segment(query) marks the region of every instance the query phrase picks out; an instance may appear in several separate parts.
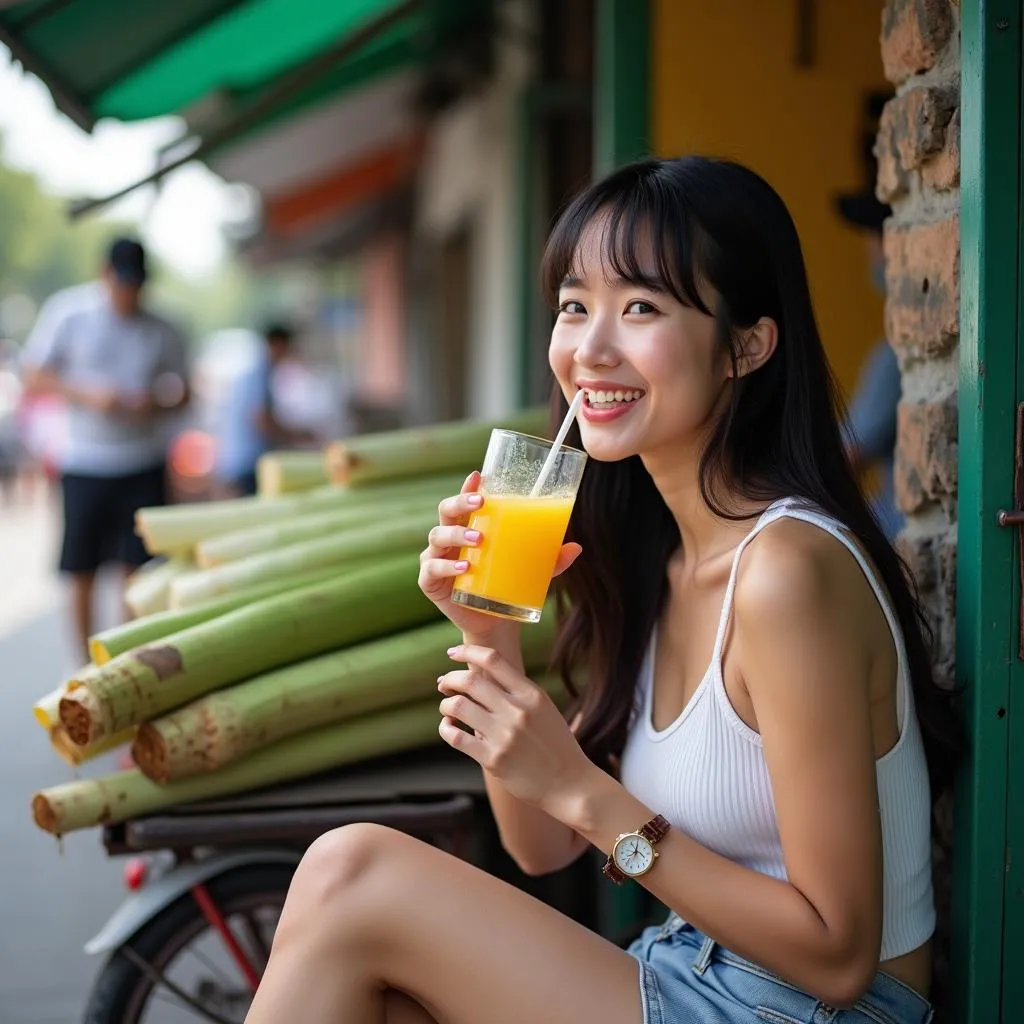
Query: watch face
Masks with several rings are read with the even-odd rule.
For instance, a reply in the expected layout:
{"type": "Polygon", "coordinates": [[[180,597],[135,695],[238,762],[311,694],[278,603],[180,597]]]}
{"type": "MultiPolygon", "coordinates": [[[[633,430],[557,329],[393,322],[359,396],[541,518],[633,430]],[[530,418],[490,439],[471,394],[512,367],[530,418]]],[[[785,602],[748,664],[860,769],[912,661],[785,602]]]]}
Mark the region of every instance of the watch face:
{"type": "Polygon", "coordinates": [[[613,852],[613,859],[616,866],[625,874],[631,876],[636,876],[644,873],[651,867],[654,857],[653,847],[649,841],[640,835],[632,834],[626,836],[617,843],[613,852]]]}

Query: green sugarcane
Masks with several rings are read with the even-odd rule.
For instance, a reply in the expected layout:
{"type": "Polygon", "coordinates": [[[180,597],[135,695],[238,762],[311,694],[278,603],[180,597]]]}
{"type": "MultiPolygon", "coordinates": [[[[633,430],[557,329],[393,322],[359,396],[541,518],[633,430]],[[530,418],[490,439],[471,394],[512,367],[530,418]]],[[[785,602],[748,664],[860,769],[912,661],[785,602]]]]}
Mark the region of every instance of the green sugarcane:
{"type": "Polygon", "coordinates": [[[262,497],[275,497],[289,493],[306,491],[328,484],[323,454],[318,451],[274,451],[266,453],[257,460],[256,468],[257,494],[262,497]]]}
{"type": "Polygon", "coordinates": [[[144,541],[147,550],[151,555],[191,553],[198,542],[216,535],[315,512],[351,508],[373,509],[383,507],[399,498],[417,494],[435,495],[435,501],[457,492],[466,474],[429,475],[425,473],[414,478],[355,491],[334,485],[276,498],[251,497],[140,509],[136,515],[136,531],[144,541]]]}
{"type": "Polygon", "coordinates": [[[359,524],[331,535],[298,542],[209,569],[197,571],[179,579],[180,586],[171,585],[171,607],[184,609],[225,594],[300,572],[331,566],[339,566],[391,552],[418,551],[425,547],[428,531],[437,518],[435,511],[409,513],[399,517],[385,517],[369,522],[363,516],[359,524]]]}
{"type": "MultiPolygon", "coordinates": [[[[448,622],[439,622],[294,664],[205,696],[158,719],[140,724],[133,749],[134,761],[147,777],[161,783],[219,769],[276,741],[311,728],[434,695],[438,676],[454,668],[446,650],[461,640],[461,633],[448,622]]],[[[545,668],[555,634],[553,613],[539,623],[525,628],[522,634],[523,657],[528,669],[545,668]]]]}
{"type": "Polygon", "coordinates": [[[508,415],[499,421],[456,421],[425,427],[363,435],[329,444],[324,453],[331,482],[356,488],[428,472],[481,469],[492,428],[499,427],[539,436],[547,429],[548,415],[545,409],[533,408],[508,415]]]}
{"type": "MultiPolygon", "coordinates": [[[[210,568],[299,542],[329,535],[367,523],[368,511],[359,507],[309,514],[270,524],[230,532],[212,537],[197,544],[195,550],[196,564],[202,568],[210,568]]],[[[375,522],[383,521],[420,511],[429,517],[435,517],[439,496],[432,492],[427,495],[393,499],[375,510],[375,522]]]]}
{"type": "MultiPolygon", "coordinates": [[[[42,790],[34,795],[31,804],[34,821],[42,830],[59,835],[86,828],[113,823],[200,800],[230,795],[298,778],[335,767],[442,742],[438,737],[438,696],[369,714],[286,739],[222,769],[160,786],[146,777],[137,768],[97,778],[78,780],[42,790]]],[[[547,675],[536,681],[560,703],[565,699],[561,681],[547,675]]]]}
{"type": "Polygon", "coordinates": [[[93,635],[89,640],[90,656],[95,665],[102,666],[121,653],[214,618],[259,600],[315,583],[339,577],[339,573],[363,565],[359,562],[357,566],[339,568],[335,566],[277,578],[267,583],[244,589],[183,610],[170,610],[156,613],[123,623],[93,635]]]}
{"type": "Polygon", "coordinates": [[[437,616],[437,610],[416,587],[418,560],[415,555],[393,555],[339,578],[270,597],[124,653],[69,683],[69,691],[59,702],[60,719],[72,741],[82,746],[170,711],[202,695],[285,664],[428,622],[437,616]]]}

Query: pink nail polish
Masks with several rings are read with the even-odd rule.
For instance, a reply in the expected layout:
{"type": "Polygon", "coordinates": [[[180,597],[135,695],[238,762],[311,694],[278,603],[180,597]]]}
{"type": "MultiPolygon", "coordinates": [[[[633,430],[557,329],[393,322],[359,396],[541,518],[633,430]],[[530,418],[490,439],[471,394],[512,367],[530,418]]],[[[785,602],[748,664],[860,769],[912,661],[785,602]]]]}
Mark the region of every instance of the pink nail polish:
{"type": "Polygon", "coordinates": [[[475,493],[467,495],[467,503],[472,507],[480,507],[483,503],[483,499],[482,495],[475,493]]]}
{"type": "Polygon", "coordinates": [[[455,568],[460,572],[465,572],[469,567],[469,562],[465,560],[460,560],[455,562],[455,568]]]}
{"type": "Polygon", "coordinates": [[[473,544],[478,543],[481,538],[481,533],[476,530],[466,530],[464,536],[467,543],[473,544]]]}
{"type": "Polygon", "coordinates": [[[455,655],[460,649],[459,645],[448,648],[447,653],[450,657],[451,656],[455,655]]]}

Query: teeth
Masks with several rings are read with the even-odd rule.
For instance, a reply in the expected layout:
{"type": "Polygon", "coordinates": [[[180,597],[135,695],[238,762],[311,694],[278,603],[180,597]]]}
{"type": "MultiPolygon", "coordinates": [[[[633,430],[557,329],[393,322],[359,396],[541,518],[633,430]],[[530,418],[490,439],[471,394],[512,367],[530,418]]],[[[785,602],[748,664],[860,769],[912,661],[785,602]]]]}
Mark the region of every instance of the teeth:
{"type": "Polygon", "coordinates": [[[619,403],[628,403],[639,399],[643,395],[643,391],[601,390],[586,389],[587,398],[591,405],[619,403]]]}

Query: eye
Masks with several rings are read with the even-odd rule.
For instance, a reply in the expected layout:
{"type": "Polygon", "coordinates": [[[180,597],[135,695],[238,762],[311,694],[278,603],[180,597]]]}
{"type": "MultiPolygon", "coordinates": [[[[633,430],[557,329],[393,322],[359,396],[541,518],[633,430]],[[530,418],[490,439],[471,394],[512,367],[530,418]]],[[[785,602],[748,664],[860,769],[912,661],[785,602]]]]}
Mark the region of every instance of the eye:
{"type": "Polygon", "coordinates": [[[658,312],[656,308],[650,303],[642,300],[634,300],[627,305],[625,312],[630,315],[644,315],[658,312]]]}
{"type": "Polygon", "coordinates": [[[577,300],[566,300],[559,305],[559,313],[564,313],[570,315],[579,315],[587,313],[585,307],[577,300]]]}

